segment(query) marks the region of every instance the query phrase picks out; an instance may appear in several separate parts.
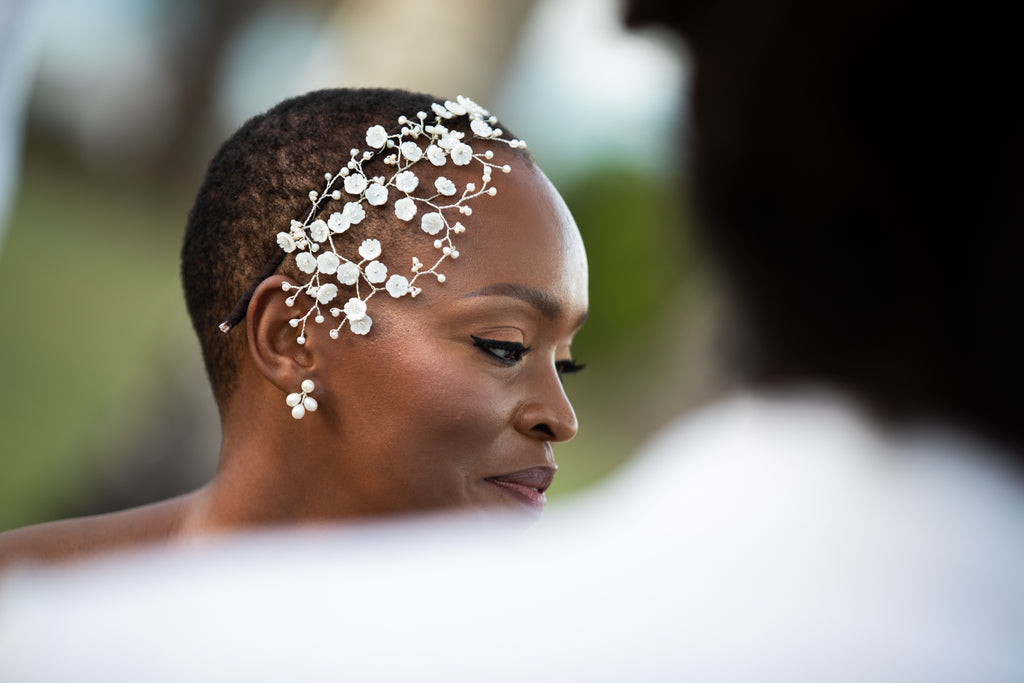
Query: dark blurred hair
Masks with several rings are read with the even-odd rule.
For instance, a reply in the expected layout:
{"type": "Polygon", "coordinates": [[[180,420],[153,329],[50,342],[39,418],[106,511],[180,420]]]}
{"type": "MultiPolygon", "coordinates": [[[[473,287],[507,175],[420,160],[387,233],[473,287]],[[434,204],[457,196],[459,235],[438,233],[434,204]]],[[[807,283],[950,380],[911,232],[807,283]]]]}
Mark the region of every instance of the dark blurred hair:
{"type": "Polygon", "coordinates": [[[891,0],[745,0],[667,3],[632,0],[628,20],[635,25],[660,22],[683,36],[696,61],[692,91],[693,123],[689,153],[703,240],[719,263],[753,332],[754,344],[740,360],[757,383],[823,378],[855,391],[886,416],[943,414],[1024,449],[1024,419],[1015,394],[1024,384],[1024,287],[1021,174],[1024,115],[1020,101],[1022,29],[1019,12],[1008,2],[941,3],[891,0]]]}
{"type": "MultiPolygon", "coordinates": [[[[238,370],[247,345],[244,324],[225,334],[217,328],[257,277],[272,255],[277,252],[276,233],[288,229],[291,220],[304,218],[310,206],[309,191],[323,189],[325,172],[336,172],[348,161],[351,147],[365,148],[365,130],[376,123],[390,128],[402,114],[413,118],[418,111],[430,111],[430,104],[439,98],[400,90],[372,89],[337,89],[313,92],[285,101],[248,121],[224,143],[211,162],[188,219],[182,251],[181,272],[187,307],[202,350],[205,365],[217,402],[223,409],[236,383],[238,370]]],[[[379,212],[368,212],[362,226],[386,227],[392,223],[379,212]]],[[[286,258],[279,271],[298,279],[294,258],[286,258]]],[[[362,239],[362,231],[352,230],[334,241],[362,239]]],[[[460,120],[452,120],[447,125],[469,132],[460,120]]]]}

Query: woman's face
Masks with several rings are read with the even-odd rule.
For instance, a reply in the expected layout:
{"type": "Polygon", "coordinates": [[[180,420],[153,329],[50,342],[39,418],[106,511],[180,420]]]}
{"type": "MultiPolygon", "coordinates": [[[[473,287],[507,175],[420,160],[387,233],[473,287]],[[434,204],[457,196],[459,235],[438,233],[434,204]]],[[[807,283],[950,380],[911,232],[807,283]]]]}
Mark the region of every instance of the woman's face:
{"type": "MultiPolygon", "coordinates": [[[[345,331],[334,341],[321,329],[324,362],[316,367],[319,430],[315,448],[331,467],[336,495],[346,514],[360,515],[446,507],[502,507],[539,513],[556,466],[551,444],[573,438],[577,429],[576,417],[563,389],[560,374],[571,362],[571,343],[587,312],[587,263],[580,235],[567,207],[544,175],[528,163],[510,155],[511,174],[496,173],[497,196],[474,199],[466,232],[458,237],[459,258],[442,263],[445,283],[427,280],[419,297],[394,299],[381,292],[369,302],[374,327],[365,338],[345,331]]],[[[409,263],[412,254],[430,252],[429,240],[391,263],[409,263]]]]}

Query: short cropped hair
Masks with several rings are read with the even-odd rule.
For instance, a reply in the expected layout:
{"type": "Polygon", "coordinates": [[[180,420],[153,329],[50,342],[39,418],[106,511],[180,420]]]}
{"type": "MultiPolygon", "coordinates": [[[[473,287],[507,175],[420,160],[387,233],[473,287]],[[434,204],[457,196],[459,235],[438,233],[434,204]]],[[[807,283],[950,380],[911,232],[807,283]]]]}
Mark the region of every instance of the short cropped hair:
{"type": "Polygon", "coordinates": [[[885,415],[930,414],[949,417],[1024,449],[1024,422],[1016,396],[1024,382],[1024,302],[1022,163],[1024,156],[1024,109],[1016,93],[1022,66],[1020,14],[1009,2],[937,4],[920,0],[745,0],[673,3],[631,0],[632,22],[665,24],[685,38],[697,64],[692,92],[693,130],[689,152],[702,240],[719,262],[753,334],[751,347],[740,358],[756,383],[820,378],[854,391],[885,415]]]}
{"type": "MultiPolygon", "coordinates": [[[[418,111],[428,111],[437,98],[419,93],[387,89],[336,89],[311,92],[285,101],[246,122],[221,147],[212,160],[189,215],[181,255],[181,274],[187,308],[201,347],[205,367],[216,399],[222,410],[236,386],[241,361],[248,345],[243,324],[226,334],[217,329],[278,249],[274,235],[288,229],[291,219],[303,220],[310,208],[309,191],[323,189],[325,172],[336,172],[350,159],[350,148],[365,148],[365,132],[371,125],[396,125],[399,115],[414,117],[418,111]]],[[[286,259],[278,272],[295,278],[300,277],[293,259],[286,259]]],[[[366,223],[386,220],[368,211],[366,223]]],[[[462,128],[454,119],[448,126],[462,128]]]]}

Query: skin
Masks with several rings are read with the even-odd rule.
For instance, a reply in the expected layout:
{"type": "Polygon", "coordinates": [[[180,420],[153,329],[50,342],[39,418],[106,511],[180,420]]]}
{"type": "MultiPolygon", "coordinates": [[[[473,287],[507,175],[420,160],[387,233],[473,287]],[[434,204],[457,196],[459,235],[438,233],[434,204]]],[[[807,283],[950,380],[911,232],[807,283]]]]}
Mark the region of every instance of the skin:
{"type": "MultiPolygon", "coordinates": [[[[218,473],[203,489],[169,501],[118,513],[45,524],[0,534],[0,564],[27,559],[66,560],[145,543],[202,538],[210,533],[255,526],[335,521],[341,519],[444,508],[526,511],[522,496],[493,480],[513,473],[554,469],[553,443],[573,438],[578,422],[562,386],[558,363],[571,360],[570,345],[587,313],[587,263],[580,233],[562,200],[539,168],[505,150],[496,150],[496,162],[512,164],[512,173],[494,175],[498,196],[474,199],[466,233],[458,237],[459,258],[443,263],[444,284],[427,279],[419,296],[394,299],[380,291],[368,303],[373,326],[368,336],[355,336],[345,328],[337,340],[328,337],[329,323],[308,327],[304,346],[288,323],[298,309],[287,308],[281,284],[289,279],[278,274],[261,284],[249,305],[246,322],[249,347],[232,400],[221,410],[223,437],[218,473]],[[311,378],[319,410],[293,420],[283,398],[311,378]],[[479,345],[473,337],[528,346],[524,354],[479,345]]],[[[430,240],[390,252],[386,237],[382,259],[394,273],[415,254],[428,263],[430,240]]],[[[479,182],[478,170],[444,169],[456,183],[479,182]]],[[[344,290],[334,305],[342,305],[348,295],[344,290]]]]}

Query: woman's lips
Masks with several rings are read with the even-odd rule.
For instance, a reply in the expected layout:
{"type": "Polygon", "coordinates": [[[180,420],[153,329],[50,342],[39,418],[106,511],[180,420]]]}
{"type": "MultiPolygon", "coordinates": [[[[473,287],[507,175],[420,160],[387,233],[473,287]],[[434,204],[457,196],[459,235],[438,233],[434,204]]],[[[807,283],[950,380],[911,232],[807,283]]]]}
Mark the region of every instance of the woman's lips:
{"type": "Polygon", "coordinates": [[[550,466],[539,466],[512,473],[488,478],[487,481],[499,487],[506,493],[510,495],[526,508],[538,514],[543,511],[546,501],[544,493],[551,485],[556,469],[550,466]]]}

